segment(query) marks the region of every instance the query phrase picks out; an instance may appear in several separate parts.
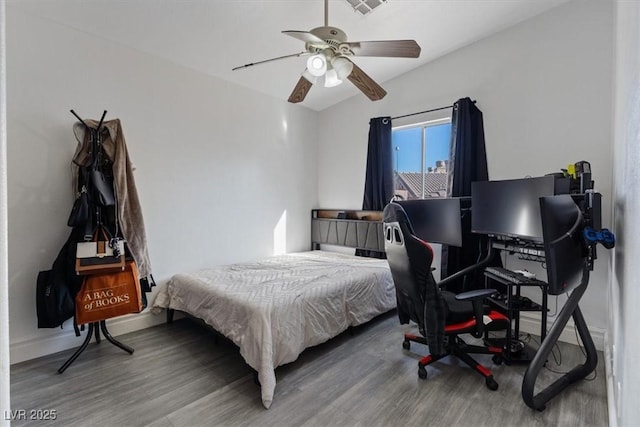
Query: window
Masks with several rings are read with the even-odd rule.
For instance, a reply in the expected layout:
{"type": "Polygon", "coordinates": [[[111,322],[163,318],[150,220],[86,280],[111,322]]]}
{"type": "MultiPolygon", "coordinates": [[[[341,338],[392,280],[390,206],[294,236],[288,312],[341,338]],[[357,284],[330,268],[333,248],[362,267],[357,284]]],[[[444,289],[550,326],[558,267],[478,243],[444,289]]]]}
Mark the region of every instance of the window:
{"type": "Polygon", "coordinates": [[[394,184],[395,194],[405,200],[441,197],[447,197],[447,173],[449,165],[450,152],[451,122],[449,118],[440,120],[394,128],[392,132],[392,143],[394,159],[394,184]]]}

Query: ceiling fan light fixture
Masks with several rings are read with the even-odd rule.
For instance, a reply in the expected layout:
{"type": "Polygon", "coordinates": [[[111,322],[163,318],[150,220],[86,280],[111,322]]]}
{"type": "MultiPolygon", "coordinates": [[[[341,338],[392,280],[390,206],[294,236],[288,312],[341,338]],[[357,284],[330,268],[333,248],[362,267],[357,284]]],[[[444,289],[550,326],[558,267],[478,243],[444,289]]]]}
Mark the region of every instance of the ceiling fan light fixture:
{"type": "Polygon", "coordinates": [[[325,78],[324,87],[334,87],[340,85],[343,81],[339,78],[338,74],[335,69],[331,68],[325,73],[325,78]]]}
{"type": "Polygon", "coordinates": [[[353,70],[353,63],[349,60],[343,57],[334,57],[331,62],[333,68],[337,73],[338,79],[343,80],[349,76],[353,70]]]}
{"type": "Polygon", "coordinates": [[[319,77],[324,75],[327,70],[327,61],[325,55],[321,54],[317,54],[308,58],[307,63],[307,69],[312,76],[319,77]]]}

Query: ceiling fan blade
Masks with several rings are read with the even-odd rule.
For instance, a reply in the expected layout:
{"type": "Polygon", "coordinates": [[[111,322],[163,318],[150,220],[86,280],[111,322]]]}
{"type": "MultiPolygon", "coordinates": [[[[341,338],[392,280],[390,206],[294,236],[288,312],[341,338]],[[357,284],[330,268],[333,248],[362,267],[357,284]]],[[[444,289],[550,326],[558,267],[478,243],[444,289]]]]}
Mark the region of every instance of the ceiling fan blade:
{"type": "Polygon", "coordinates": [[[303,101],[311,88],[313,84],[308,80],[305,77],[301,76],[290,96],[288,99],[288,102],[293,103],[298,103],[303,101]]]}
{"type": "Polygon", "coordinates": [[[307,31],[287,30],[289,31],[282,31],[283,34],[285,34],[309,44],[313,45],[315,47],[328,47],[329,45],[322,39],[307,31]]]}
{"type": "Polygon", "coordinates": [[[261,64],[287,58],[293,57],[297,57],[301,56],[310,55],[310,53],[305,51],[297,53],[273,58],[271,58],[266,60],[258,61],[254,63],[250,63],[232,68],[232,71],[250,67],[252,66],[261,64]]]}
{"type": "Polygon", "coordinates": [[[390,40],[388,41],[372,41],[352,42],[346,43],[354,53],[357,56],[395,57],[418,58],[422,50],[415,40],[390,40]]]}
{"type": "Polygon", "coordinates": [[[353,64],[353,69],[348,78],[354,85],[370,99],[374,101],[382,99],[388,93],[369,76],[361,69],[357,65],[353,64]]]}

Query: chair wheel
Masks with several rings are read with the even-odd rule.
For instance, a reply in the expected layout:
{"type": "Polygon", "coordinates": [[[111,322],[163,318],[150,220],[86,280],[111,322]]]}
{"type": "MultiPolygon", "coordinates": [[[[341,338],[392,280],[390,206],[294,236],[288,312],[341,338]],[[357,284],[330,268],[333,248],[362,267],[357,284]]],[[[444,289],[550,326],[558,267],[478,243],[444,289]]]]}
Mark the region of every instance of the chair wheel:
{"type": "Polygon", "coordinates": [[[494,391],[498,389],[498,383],[494,380],[492,376],[488,376],[490,377],[486,377],[486,385],[490,390],[494,391]]]}
{"type": "Polygon", "coordinates": [[[501,365],[503,361],[503,359],[501,355],[497,354],[492,357],[492,360],[495,365],[501,365]]]}
{"type": "Polygon", "coordinates": [[[402,344],[402,346],[405,350],[409,350],[410,348],[410,341],[405,339],[402,344]]]}
{"type": "Polygon", "coordinates": [[[425,367],[420,365],[419,366],[418,375],[420,379],[426,379],[427,377],[427,371],[425,367]]]}

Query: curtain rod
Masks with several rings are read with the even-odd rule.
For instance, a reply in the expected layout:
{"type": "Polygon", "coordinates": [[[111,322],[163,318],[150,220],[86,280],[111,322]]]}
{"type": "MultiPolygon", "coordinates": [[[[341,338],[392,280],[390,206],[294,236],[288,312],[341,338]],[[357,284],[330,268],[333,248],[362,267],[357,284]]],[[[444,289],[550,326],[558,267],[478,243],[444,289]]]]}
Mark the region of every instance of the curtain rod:
{"type": "Polygon", "coordinates": [[[450,108],[453,108],[453,105],[449,105],[451,106],[447,106],[428,110],[413,113],[395,117],[392,117],[391,120],[395,120],[398,119],[426,113],[433,112],[450,108]]]}
{"type": "MultiPolygon", "coordinates": [[[[414,113],[404,115],[395,117],[392,117],[391,120],[393,120],[412,116],[422,114],[438,111],[450,108],[452,108],[456,105],[454,103],[453,105],[442,107],[432,109],[414,113]]],[[[475,100],[471,101],[475,104],[476,102],[475,100]]]]}

